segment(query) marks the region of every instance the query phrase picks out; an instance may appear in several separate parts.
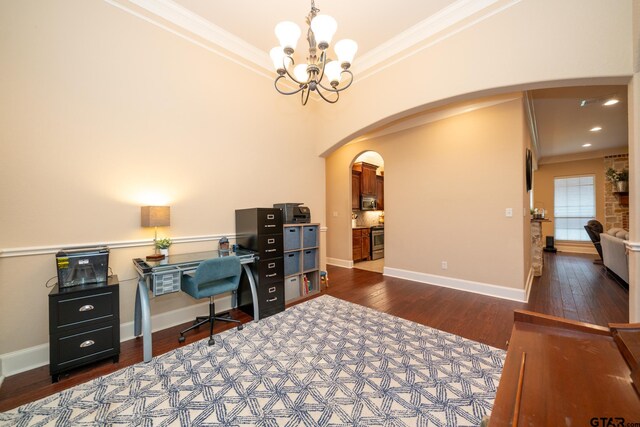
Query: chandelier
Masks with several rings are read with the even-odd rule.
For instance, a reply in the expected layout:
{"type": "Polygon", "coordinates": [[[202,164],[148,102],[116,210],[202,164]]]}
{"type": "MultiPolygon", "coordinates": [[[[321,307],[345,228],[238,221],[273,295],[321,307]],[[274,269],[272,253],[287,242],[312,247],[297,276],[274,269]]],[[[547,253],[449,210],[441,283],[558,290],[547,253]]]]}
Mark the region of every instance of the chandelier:
{"type": "Polygon", "coordinates": [[[275,80],[274,85],[278,92],[285,95],[293,95],[301,92],[302,105],[306,105],[311,92],[315,91],[325,102],[334,103],[338,101],[340,92],[348,88],[353,81],[353,75],[349,69],[357,50],[357,43],[349,39],[344,39],[337,42],[334,48],[338,60],[329,59],[327,51],[337,27],[335,19],[328,15],[318,14],[320,10],[315,7],[315,1],[311,0],[311,9],[306,19],[308,27],[307,38],[309,46],[307,63],[295,65],[293,54],[302,31],[298,25],[290,21],[283,21],[276,25],[274,30],[281,45],[270,50],[270,55],[278,75],[275,80]],[[279,83],[289,79],[294,82],[299,88],[289,91],[279,87],[279,83]],[[344,74],[348,79],[347,83],[342,81],[344,74]]]}

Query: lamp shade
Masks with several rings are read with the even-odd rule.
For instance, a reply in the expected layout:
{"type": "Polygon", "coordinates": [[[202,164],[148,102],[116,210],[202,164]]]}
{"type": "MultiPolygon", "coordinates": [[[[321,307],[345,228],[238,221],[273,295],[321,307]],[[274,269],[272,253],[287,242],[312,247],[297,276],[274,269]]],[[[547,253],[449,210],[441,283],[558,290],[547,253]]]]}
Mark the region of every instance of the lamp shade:
{"type": "Polygon", "coordinates": [[[274,67],[276,71],[285,68],[284,63],[285,54],[282,47],[278,46],[271,49],[270,54],[274,67]]]}
{"type": "Polygon", "coordinates": [[[325,73],[330,82],[333,83],[335,82],[338,83],[341,81],[341,72],[342,70],[338,61],[335,60],[328,63],[325,68],[325,73]]]}
{"type": "Polygon", "coordinates": [[[301,34],[301,30],[299,26],[293,22],[289,21],[284,21],[277,24],[275,28],[275,33],[280,43],[283,48],[289,48],[295,50],[298,40],[301,34]]]}
{"type": "Polygon", "coordinates": [[[355,55],[357,51],[358,47],[356,42],[350,39],[342,39],[335,44],[334,49],[336,53],[341,64],[352,64],[355,55]]]}
{"type": "Polygon", "coordinates": [[[307,64],[299,64],[294,67],[293,73],[295,78],[301,83],[306,83],[309,79],[307,71],[307,64]]]}
{"type": "Polygon", "coordinates": [[[314,34],[318,47],[322,50],[326,49],[330,44],[333,36],[337,29],[337,23],[335,19],[328,15],[316,15],[311,22],[311,28],[314,34]]]}
{"type": "Polygon", "coordinates": [[[141,209],[141,227],[147,227],[170,226],[170,206],[142,206],[141,209]]]}

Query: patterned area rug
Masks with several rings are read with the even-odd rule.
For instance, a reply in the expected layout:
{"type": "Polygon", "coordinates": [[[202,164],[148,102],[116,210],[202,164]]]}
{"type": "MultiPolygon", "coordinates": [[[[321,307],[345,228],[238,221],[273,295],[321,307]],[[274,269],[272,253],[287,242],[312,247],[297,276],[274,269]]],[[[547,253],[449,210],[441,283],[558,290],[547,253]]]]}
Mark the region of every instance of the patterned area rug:
{"type": "Polygon", "coordinates": [[[206,339],[180,348],[155,358],[149,363],[140,363],[10,411],[0,414],[0,426],[54,425],[168,425],[351,426],[374,425],[397,426],[479,426],[482,417],[491,411],[505,356],[504,351],[328,296],[321,296],[256,323],[247,324],[242,331],[230,330],[216,336],[216,345],[209,347],[206,339]]]}

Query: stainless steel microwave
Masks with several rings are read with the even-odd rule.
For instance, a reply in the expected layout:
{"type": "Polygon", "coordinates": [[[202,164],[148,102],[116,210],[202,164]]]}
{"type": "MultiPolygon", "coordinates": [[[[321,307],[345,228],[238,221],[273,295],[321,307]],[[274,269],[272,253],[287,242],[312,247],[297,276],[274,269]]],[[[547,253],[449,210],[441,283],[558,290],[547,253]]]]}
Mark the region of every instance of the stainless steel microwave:
{"type": "Polygon", "coordinates": [[[377,200],[375,196],[362,196],[361,199],[361,209],[362,211],[373,210],[377,210],[377,200]]]}

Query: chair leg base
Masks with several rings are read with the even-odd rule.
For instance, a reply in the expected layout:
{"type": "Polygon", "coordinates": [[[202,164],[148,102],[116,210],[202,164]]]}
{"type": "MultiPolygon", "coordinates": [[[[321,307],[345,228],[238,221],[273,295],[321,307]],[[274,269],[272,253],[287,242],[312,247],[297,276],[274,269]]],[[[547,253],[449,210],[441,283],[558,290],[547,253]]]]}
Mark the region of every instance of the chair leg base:
{"type": "Polygon", "coordinates": [[[213,336],[213,325],[215,320],[234,323],[238,324],[237,329],[239,330],[243,330],[243,324],[238,320],[231,318],[230,312],[225,312],[215,316],[215,308],[213,304],[214,303],[210,303],[210,316],[198,316],[190,327],[180,332],[180,336],[178,339],[179,343],[184,343],[185,339],[184,334],[205,324],[209,322],[210,332],[210,337],[208,343],[211,347],[215,342],[213,336]]]}
{"type": "Polygon", "coordinates": [[[208,341],[208,345],[211,346],[215,344],[215,342],[213,338],[210,338],[208,341]]]}

